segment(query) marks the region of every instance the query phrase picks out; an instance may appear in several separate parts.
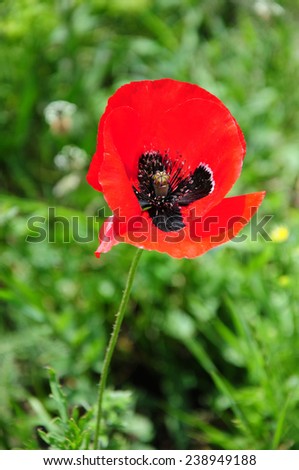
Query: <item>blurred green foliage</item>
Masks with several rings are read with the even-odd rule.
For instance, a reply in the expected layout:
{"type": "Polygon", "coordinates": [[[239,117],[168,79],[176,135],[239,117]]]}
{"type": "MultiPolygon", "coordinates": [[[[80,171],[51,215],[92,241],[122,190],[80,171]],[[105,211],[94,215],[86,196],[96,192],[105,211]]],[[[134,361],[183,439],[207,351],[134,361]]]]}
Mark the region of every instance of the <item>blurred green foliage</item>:
{"type": "Polygon", "coordinates": [[[85,183],[86,168],[95,146],[97,123],[108,98],[120,84],[133,80],[166,77],[198,83],[222,99],[236,117],[244,131],[248,146],[243,173],[233,191],[237,193],[267,189],[267,196],[259,213],[274,215],[266,230],[271,231],[281,223],[289,232],[290,237],[231,243],[194,260],[178,260],[147,251],[142,257],[117,350],[113,360],[105,402],[105,424],[101,438],[103,447],[121,449],[147,448],[168,449],[299,449],[299,294],[297,284],[299,272],[298,222],[299,188],[299,108],[298,1],[234,0],[90,0],[4,0],[0,5],[0,72],[1,178],[0,217],[1,236],[0,301],[0,449],[87,448],[93,437],[97,385],[105,349],[133,253],[132,246],[119,245],[99,261],[93,256],[100,219],[93,218],[105,201],[85,183]],[[77,111],[59,127],[45,121],[44,109],[58,99],[76,104],[77,111]],[[28,236],[36,236],[35,226],[27,224],[36,215],[47,234],[46,241],[28,243],[28,236]],[[75,164],[67,146],[76,146],[89,156],[75,164]],[[89,236],[88,242],[73,241],[77,221],[81,237],[89,236]],[[54,216],[69,219],[69,227],[63,227],[54,216]]]}

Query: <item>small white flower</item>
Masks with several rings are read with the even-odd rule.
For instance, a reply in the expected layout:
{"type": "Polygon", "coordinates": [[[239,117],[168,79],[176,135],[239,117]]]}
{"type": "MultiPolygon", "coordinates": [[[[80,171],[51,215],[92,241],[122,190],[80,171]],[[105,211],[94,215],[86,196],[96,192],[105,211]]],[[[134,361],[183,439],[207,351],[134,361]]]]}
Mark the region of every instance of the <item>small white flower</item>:
{"type": "Polygon", "coordinates": [[[87,156],[86,152],[82,149],[76,146],[70,145],[65,145],[61,150],[54,158],[54,162],[57,168],[65,171],[80,170],[84,169],[87,163],[87,156]]]}
{"type": "Polygon", "coordinates": [[[76,112],[77,106],[74,104],[67,101],[62,100],[58,100],[52,102],[47,105],[44,111],[45,121],[49,124],[53,123],[58,117],[67,116],[71,116],[76,112]]]}
{"type": "Polygon", "coordinates": [[[53,133],[61,135],[68,133],[72,127],[73,123],[72,117],[76,111],[77,107],[75,104],[61,100],[57,100],[59,101],[54,101],[47,105],[44,111],[45,120],[49,125],[53,133]]]}

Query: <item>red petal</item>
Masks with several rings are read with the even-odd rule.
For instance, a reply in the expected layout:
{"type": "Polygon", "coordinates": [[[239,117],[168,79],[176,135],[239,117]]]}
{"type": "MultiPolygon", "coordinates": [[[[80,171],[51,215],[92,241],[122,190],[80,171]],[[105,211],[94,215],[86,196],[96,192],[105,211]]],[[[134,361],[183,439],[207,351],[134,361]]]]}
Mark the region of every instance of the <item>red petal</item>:
{"type": "Polygon", "coordinates": [[[136,146],[138,142],[139,131],[137,115],[133,109],[128,107],[120,107],[112,111],[106,119],[104,130],[104,145],[105,151],[100,173],[100,182],[102,186],[104,196],[110,208],[120,217],[125,217],[127,221],[131,217],[141,213],[141,208],[132,188],[132,182],[129,178],[128,175],[131,161],[135,161],[135,166],[137,169],[138,153],[136,146]]]}
{"type": "Polygon", "coordinates": [[[101,185],[99,181],[99,175],[104,155],[103,140],[102,138],[103,134],[103,129],[105,120],[108,112],[107,107],[105,112],[102,116],[99,123],[97,139],[97,146],[96,151],[91,161],[88,172],[86,178],[88,183],[95,189],[99,191],[103,191],[101,185]]]}
{"type": "Polygon", "coordinates": [[[87,175],[86,176],[87,181],[92,187],[98,191],[102,191],[102,188],[99,182],[99,174],[102,162],[102,154],[101,157],[96,153],[91,160],[87,175]]]}
{"type": "Polygon", "coordinates": [[[222,102],[216,97],[199,86],[166,78],[167,79],[138,81],[127,84],[119,88],[113,96],[109,99],[107,108],[111,110],[120,106],[128,106],[136,110],[144,119],[151,120],[154,124],[158,121],[161,114],[186,100],[198,98],[210,100],[215,102],[223,106],[222,102]]]}
{"type": "Polygon", "coordinates": [[[207,251],[231,240],[235,237],[250,220],[256,212],[265,197],[265,192],[258,192],[245,195],[237,196],[223,199],[218,205],[214,207],[202,217],[196,218],[196,208],[194,208],[195,219],[189,223],[188,234],[188,241],[190,248],[190,253],[193,249],[196,256],[201,255],[207,251]],[[202,239],[200,250],[191,248],[192,242],[197,237],[202,239]]]}
{"type": "MultiPolygon", "coordinates": [[[[97,148],[90,165],[87,176],[87,182],[97,190],[101,191],[102,189],[99,179],[99,174],[104,156],[103,137],[103,132],[105,121],[107,117],[113,109],[123,106],[128,106],[136,110],[142,118],[144,126],[144,133],[150,137],[154,131],[161,115],[171,108],[187,100],[197,98],[212,101],[220,106],[224,106],[219,99],[207,91],[196,85],[169,79],[161,79],[152,81],[148,80],[129,83],[119,88],[109,100],[105,112],[100,121],[98,131],[97,148]]],[[[245,143],[241,131],[239,131],[244,147],[245,143]]]]}
{"type": "MultiPolygon", "coordinates": [[[[105,121],[103,138],[104,146],[104,160],[116,158],[120,158],[125,168],[129,178],[136,177],[138,166],[138,161],[144,149],[141,140],[141,119],[137,112],[134,109],[127,106],[123,106],[115,109],[110,112],[105,121]]],[[[105,180],[105,175],[101,175],[99,180],[105,180]]],[[[116,178],[115,182],[117,187],[120,187],[116,178]]]]}
{"type": "MultiPolygon", "coordinates": [[[[118,241],[125,242],[149,250],[154,250],[165,253],[177,258],[193,258],[201,255],[207,251],[228,241],[235,237],[240,231],[249,221],[257,210],[265,196],[265,192],[260,192],[224,199],[203,217],[194,217],[182,231],[178,232],[163,232],[154,227],[150,219],[146,214],[136,217],[127,223],[127,230],[130,223],[131,227],[124,235],[117,236],[118,241]]],[[[114,231],[119,233],[119,228],[115,218],[114,231]]]]}
{"type": "Polygon", "coordinates": [[[170,110],[162,116],[156,134],[156,144],[158,148],[170,148],[172,155],[179,151],[192,171],[201,163],[207,164],[213,172],[215,183],[214,191],[207,197],[197,202],[197,209],[205,213],[210,207],[219,203],[231,188],[240,174],[245,153],[244,145],[240,138],[241,132],[239,127],[227,108],[214,102],[201,99],[194,99],[185,102],[170,110]]]}

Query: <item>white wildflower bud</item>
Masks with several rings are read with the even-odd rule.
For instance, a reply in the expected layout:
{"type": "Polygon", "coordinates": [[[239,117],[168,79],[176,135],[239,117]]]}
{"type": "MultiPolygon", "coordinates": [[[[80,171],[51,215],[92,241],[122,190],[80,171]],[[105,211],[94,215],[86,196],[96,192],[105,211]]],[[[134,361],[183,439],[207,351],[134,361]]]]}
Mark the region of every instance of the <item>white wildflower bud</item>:
{"type": "Polygon", "coordinates": [[[63,135],[68,133],[71,129],[73,125],[73,116],[77,108],[75,104],[62,100],[57,100],[59,101],[54,101],[47,105],[44,111],[45,120],[48,123],[53,134],[63,135]]]}

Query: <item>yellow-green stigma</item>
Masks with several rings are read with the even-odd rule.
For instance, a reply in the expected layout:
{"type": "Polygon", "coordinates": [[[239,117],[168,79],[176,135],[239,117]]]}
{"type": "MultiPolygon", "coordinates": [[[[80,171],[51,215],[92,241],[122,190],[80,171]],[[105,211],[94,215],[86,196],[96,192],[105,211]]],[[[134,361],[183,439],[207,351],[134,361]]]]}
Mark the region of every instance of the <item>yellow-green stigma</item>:
{"type": "Polygon", "coordinates": [[[170,175],[166,173],[165,169],[164,171],[156,171],[152,178],[153,178],[153,183],[156,197],[157,196],[166,197],[168,192],[170,175]]]}

